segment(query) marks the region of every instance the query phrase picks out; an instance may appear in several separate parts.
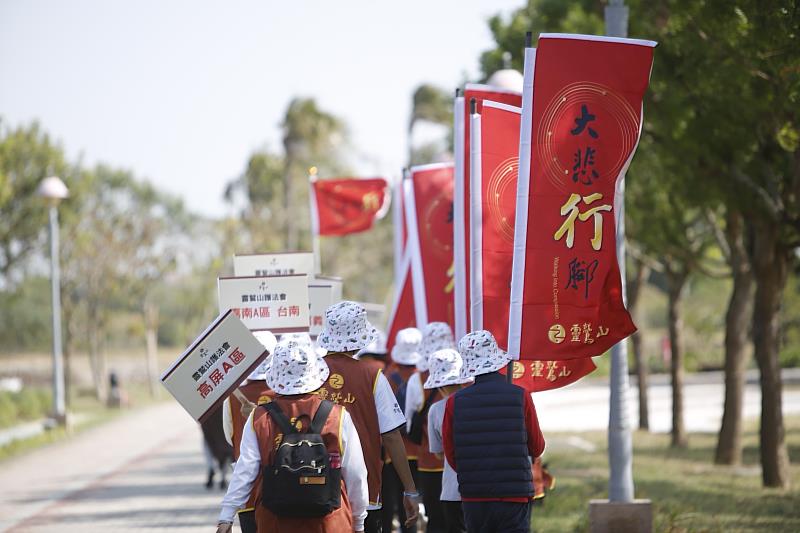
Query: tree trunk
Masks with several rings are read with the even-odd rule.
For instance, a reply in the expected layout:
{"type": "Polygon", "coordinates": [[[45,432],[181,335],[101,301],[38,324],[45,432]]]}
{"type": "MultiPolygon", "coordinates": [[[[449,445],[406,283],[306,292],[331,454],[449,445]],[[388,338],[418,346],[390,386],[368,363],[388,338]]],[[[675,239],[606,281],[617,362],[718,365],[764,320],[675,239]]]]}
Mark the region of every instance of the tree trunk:
{"type": "Polygon", "coordinates": [[[759,367],[761,392],[760,447],[763,485],[767,487],[789,488],[790,484],[789,459],[786,444],[782,408],[782,383],[779,362],[779,326],[781,297],[786,283],[790,254],[779,242],[780,223],[762,222],[755,225],[755,244],[753,258],[753,265],[756,281],[753,320],[753,329],[755,357],[759,367]]]}
{"type": "MultiPolygon", "coordinates": [[[[648,385],[648,378],[649,372],[647,360],[642,348],[642,334],[640,328],[631,337],[631,342],[636,368],[639,399],[639,429],[649,430],[648,385]]],[[[635,278],[627,285],[627,298],[628,310],[634,318],[634,322],[640,326],[642,322],[640,310],[638,304],[644,282],[649,272],[649,268],[641,261],[634,258],[633,263],[636,267],[635,278]]]]}
{"type": "Polygon", "coordinates": [[[297,159],[297,142],[290,139],[284,138],[284,148],[285,152],[283,184],[284,188],[284,204],[283,208],[288,215],[284,217],[286,232],[286,250],[295,252],[298,238],[298,228],[295,216],[290,215],[298,209],[294,204],[296,194],[293,173],[296,166],[295,162],[297,159]]]}
{"type": "Polygon", "coordinates": [[[159,396],[160,389],[158,386],[157,336],[159,315],[159,308],[150,298],[146,298],[143,311],[145,328],[146,351],[148,382],[151,396],[155,398],[159,396]]]}
{"type": "Polygon", "coordinates": [[[106,371],[104,362],[104,358],[101,353],[100,338],[99,313],[96,306],[89,302],[87,316],[87,325],[89,357],[95,391],[95,395],[98,400],[104,403],[106,398],[106,371]]]}
{"type": "Polygon", "coordinates": [[[684,270],[677,272],[667,267],[666,271],[668,287],[668,321],[671,355],[672,409],[671,447],[685,447],[689,444],[685,428],[683,413],[683,390],[684,372],[683,353],[681,341],[682,318],[680,312],[680,300],[689,274],[684,270]]]}
{"type": "Polygon", "coordinates": [[[726,238],[730,251],[729,261],[733,279],[733,287],[726,315],[725,350],[725,395],[723,416],[715,456],[715,464],[736,465],[741,464],[742,454],[742,416],[747,358],[746,350],[749,337],[749,322],[751,318],[753,294],[753,274],[748,255],[745,234],[745,224],[741,215],[731,210],[727,216],[726,229],[726,238]]]}

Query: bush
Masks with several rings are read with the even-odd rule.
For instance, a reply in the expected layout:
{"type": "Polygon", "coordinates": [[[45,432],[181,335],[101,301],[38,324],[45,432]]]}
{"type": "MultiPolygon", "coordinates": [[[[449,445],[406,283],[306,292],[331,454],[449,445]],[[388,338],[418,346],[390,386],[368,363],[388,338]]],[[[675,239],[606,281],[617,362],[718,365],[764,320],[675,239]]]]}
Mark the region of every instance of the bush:
{"type": "Polygon", "coordinates": [[[48,390],[42,389],[25,388],[14,396],[17,406],[18,418],[25,420],[33,420],[45,416],[48,412],[50,408],[50,400],[51,396],[48,390]]]}
{"type": "Polygon", "coordinates": [[[17,419],[17,409],[16,404],[13,399],[13,393],[5,391],[0,391],[0,427],[5,427],[13,425],[17,419]]]}

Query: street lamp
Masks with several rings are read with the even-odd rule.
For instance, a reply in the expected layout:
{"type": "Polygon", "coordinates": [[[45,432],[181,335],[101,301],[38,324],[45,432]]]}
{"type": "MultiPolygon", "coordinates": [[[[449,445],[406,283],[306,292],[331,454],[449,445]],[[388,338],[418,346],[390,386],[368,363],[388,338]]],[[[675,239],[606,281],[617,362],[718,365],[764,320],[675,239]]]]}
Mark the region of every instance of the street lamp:
{"type": "Polygon", "coordinates": [[[53,330],[53,417],[58,425],[66,425],[65,387],[62,348],[60,287],[58,205],[61,200],[69,196],[69,192],[66,186],[59,177],[52,176],[43,179],[36,193],[47,201],[49,209],[49,225],[51,269],[52,314],[53,330]]]}

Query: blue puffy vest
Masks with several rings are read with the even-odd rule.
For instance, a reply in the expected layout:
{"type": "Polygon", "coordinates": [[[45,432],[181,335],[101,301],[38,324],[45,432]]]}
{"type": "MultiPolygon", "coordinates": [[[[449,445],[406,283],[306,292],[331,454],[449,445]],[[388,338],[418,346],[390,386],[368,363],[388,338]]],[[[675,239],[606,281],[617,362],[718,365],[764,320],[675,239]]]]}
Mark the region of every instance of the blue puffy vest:
{"type": "Polygon", "coordinates": [[[526,392],[520,387],[507,383],[505,376],[495,373],[477,376],[474,384],[457,392],[454,397],[453,434],[459,491],[463,498],[475,498],[531,497],[533,493],[531,462],[528,449],[524,413],[524,396],[526,392]]]}

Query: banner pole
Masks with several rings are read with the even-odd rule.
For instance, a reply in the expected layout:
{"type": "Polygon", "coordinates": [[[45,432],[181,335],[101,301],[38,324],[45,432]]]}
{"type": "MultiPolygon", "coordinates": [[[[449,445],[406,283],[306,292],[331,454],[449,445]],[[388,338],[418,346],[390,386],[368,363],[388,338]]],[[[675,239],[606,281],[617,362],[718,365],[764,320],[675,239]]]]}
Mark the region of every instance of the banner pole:
{"type": "Polygon", "coordinates": [[[482,230],[481,199],[481,118],[477,110],[477,101],[474,97],[470,99],[470,161],[469,178],[466,186],[470,192],[470,225],[469,248],[470,265],[469,272],[470,299],[469,303],[470,315],[469,331],[483,330],[482,303],[482,295],[478,285],[482,277],[481,260],[481,234],[482,230]]]}
{"type": "Polygon", "coordinates": [[[317,167],[311,167],[309,170],[309,197],[311,216],[311,226],[312,250],[314,257],[314,270],[316,275],[321,274],[321,254],[320,247],[319,224],[319,215],[316,200],[316,196],[314,184],[317,178],[317,167]]]}
{"type": "MultiPolygon", "coordinates": [[[[631,502],[634,498],[634,486],[632,472],[632,444],[631,423],[628,406],[628,396],[629,388],[627,346],[626,340],[622,340],[611,348],[611,354],[608,447],[609,463],[609,500],[613,502],[631,502]]],[[[623,300],[627,306],[626,289],[626,253],[624,199],[624,177],[618,184],[616,194],[616,202],[619,207],[615,215],[616,221],[616,242],[623,300]]],[[[612,0],[605,10],[605,22],[606,34],[611,37],[627,37],[628,17],[628,8],[624,4],[624,0],[612,0]]]]}
{"type": "Polygon", "coordinates": [[[455,336],[458,340],[468,333],[469,325],[467,321],[469,305],[466,294],[470,274],[467,268],[467,261],[468,253],[465,238],[466,225],[465,202],[465,191],[468,185],[464,171],[466,154],[464,152],[464,139],[465,121],[464,98],[461,94],[460,89],[456,89],[455,93],[453,114],[454,118],[453,152],[454,156],[454,222],[453,226],[454,236],[453,248],[454,258],[454,304],[455,308],[454,321],[455,336]]]}

